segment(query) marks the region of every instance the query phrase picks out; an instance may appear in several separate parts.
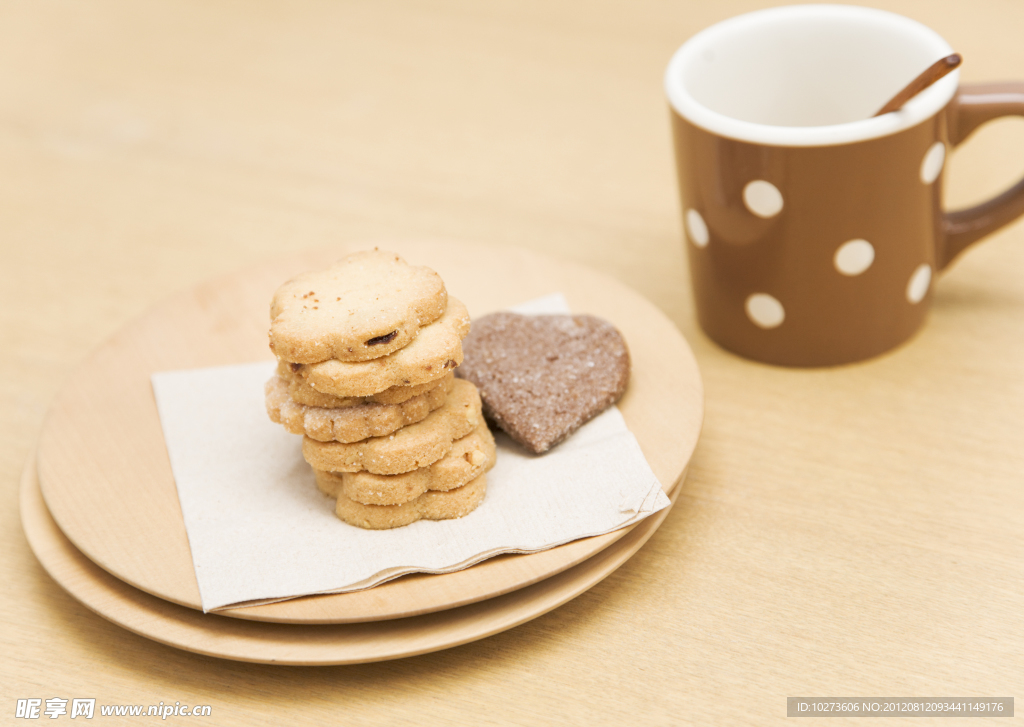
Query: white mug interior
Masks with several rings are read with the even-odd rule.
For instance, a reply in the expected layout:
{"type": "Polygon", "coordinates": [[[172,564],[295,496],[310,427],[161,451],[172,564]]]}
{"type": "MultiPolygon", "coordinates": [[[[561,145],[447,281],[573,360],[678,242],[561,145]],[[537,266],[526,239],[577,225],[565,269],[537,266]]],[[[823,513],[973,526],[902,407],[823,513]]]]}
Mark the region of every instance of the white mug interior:
{"type": "Polygon", "coordinates": [[[665,75],[666,94],[676,111],[696,125],[726,137],[769,145],[802,146],[841,144],[888,135],[920,123],[945,107],[956,91],[960,72],[955,71],[913,98],[900,111],[872,118],[882,105],[931,64],[953,52],[949,44],[935,32],[920,23],[886,11],[842,5],[803,5],[768,9],[739,16],[707,28],[690,39],[673,55],[665,75]]]}

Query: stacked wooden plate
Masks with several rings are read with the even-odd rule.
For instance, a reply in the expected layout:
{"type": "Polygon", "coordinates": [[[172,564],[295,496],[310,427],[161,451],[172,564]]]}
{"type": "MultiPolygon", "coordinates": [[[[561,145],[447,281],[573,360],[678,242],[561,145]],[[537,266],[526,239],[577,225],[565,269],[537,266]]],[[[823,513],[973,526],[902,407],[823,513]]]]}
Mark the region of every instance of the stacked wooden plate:
{"type": "MultiPolygon", "coordinates": [[[[327,265],[363,244],[306,254],[216,279],[170,299],[113,337],[82,365],[55,400],[41,436],[37,457],[27,466],[22,483],[22,520],[32,548],[47,571],[71,594],[98,614],[143,636],[190,651],[245,661],[312,665],[368,662],[424,653],[464,643],[508,629],[563,604],[614,571],[648,539],[668,513],[666,509],[630,528],[533,554],[500,556],[452,574],[409,576],[357,593],[305,597],[273,604],[203,614],[180,508],[150,383],[152,372],[267,360],[268,304],[277,285],[294,274],[327,265]]],[[[634,367],[629,388],[619,407],[670,498],[677,494],[700,432],[703,414],[703,386],[691,351],[673,324],[646,299],[605,275],[518,249],[432,241],[374,242],[437,271],[475,317],[553,292],[563,292],[573,310],[605,317],[622,331],[630,347],[634,367]]]]}

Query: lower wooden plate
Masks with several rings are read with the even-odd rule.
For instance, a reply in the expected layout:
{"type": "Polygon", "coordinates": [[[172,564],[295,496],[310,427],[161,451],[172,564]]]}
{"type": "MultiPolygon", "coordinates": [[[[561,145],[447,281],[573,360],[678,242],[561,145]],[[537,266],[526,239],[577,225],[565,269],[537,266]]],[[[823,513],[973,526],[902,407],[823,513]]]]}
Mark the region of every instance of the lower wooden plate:
{"type": "Polygon", "coordinates": [[[304,625],[257,622],[204,613],[154,597],[128,585],[97,566],[72,545],[49,514],[39,488],[34,462],[30,460],[23,473],[20,497],[21,518],[28,542],[44,568],[67,592],[95,613],[126,629],[157,642],[196,653],[240,661],[294,665],[337,665],[389,660],[432,652],[478,640],[514,627],[558,607],[593,586],[617,569],[649,539],[672,508],[665,508],[632,528],[626,535],[585,562],[528,587],[478,603],[414,617],[367,623],[328,625],[304,625]]]}
{"type": "MultiPolygon", "coordinates": [[[[304,254],[219,277],[169,299],[108,340],[76,371],[54,401],[41,434],[37,460],[39,482],[48,510],[66,537],[89,559],[124,582],[164,600],[195,609],[201,608],[188,542],[150,382],[152,372],[270,359],[267,343],[268,304],[277,285],[299,272],[322,267],[360,246],[351,245],[304,254]]],[[[377,244],[400,253],[411,263],[428,265],[440,273],[449,291],[477,316],[553,292],[563,292],[572,310],[606,317],[622,331],[630,348],[633,368],[629,388],[618,406],[659,480],[670,493],[681,478],[697,442],[703,418],[703,386],[691,350],[671,321],[644,297],[606,275],[522,249],[440,241],[392,241],[377,244]]],[[[351,623],[410,617],[477,602],[523,588],[582,563],[627,534],[622,530],[534,554],[502,556],[452,574],[408,576],[366,591],[310,597],[218,612],[238,618],[298,624],[351,623]]]]}

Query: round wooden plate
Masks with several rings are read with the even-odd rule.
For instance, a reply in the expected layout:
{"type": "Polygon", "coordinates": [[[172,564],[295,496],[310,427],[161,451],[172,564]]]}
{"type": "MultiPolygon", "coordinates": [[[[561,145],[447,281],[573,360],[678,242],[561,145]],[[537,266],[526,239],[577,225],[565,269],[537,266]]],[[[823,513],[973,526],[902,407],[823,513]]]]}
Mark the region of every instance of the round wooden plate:
{"type": "Polygon", "coordinates": [[[162,600],[132,587],[98,567],[71,544],[49,514],[39,488],[34,463],[30,460],[22,476],[20,506],[23,526],[32,549],[47,572],[75,598],[97,614],[141,636],[187,651],[234,660],[289,665],[336,665],[382,661],[432,652],[481,639],[511,628],[546,613],[583,592],[613,572],[648,540],[672,508],[665,508],[633,527],[627,535],[585,562],[528,587],[474,604],[414,617],[368,623],[328,625],[303,625],[253,622],[204,613],[162,600]]]}
{"type": "MultiPolygon", "coordinates": [[[[268,304],[277,285],[299,272],[322,267],[364,244],[308,253],[224,276],[172,297],[108,340],[75,372],[55,400],[44,425],[37,457],[39,482],[46,505],[61,530],[84,555],[117,578],[159,598],[194,609],[201,608],[187,539],[150,382],[152,372],[270,359],[267,343],[268,304]]],[[[449,290],[477,316],[553,292],[563,292],[573,311],[592,313],[610,320],[622,331],[630,347],[633,366],[629,389],[618,405],[658,478],[670,493],[681,478],[697,442],[703,417],[703,386],[692,352],[672,322],[645,298],[611,278],[578,265],[557,261],[522,249],[437,241],[388,241],[375,244],[399,253],[413,264],[426,264],[439,272],[449,290]]],[[[407,617],[465,605],[523,588],[579,564],[627,534],[622,530],[533,554],[498,557],[454,574],[410,576],[364,591],[312,597],[217,612],[238,618],[304,624],[349,623],[407,617]]]]}

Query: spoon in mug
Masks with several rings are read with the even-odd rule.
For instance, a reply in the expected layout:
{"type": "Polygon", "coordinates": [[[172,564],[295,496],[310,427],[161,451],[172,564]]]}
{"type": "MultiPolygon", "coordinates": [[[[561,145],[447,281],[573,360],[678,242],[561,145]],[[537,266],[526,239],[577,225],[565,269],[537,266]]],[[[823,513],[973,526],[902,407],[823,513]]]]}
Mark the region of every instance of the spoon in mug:
{"type": "Polygon", "coordinates": [[[888,101],[874,116],[879,116],[900,109],[905,103],[925,89],[939,80],[958,67],[962,61],[962,57],[957,52],[941,59],[930,66],[888,101]]]}

